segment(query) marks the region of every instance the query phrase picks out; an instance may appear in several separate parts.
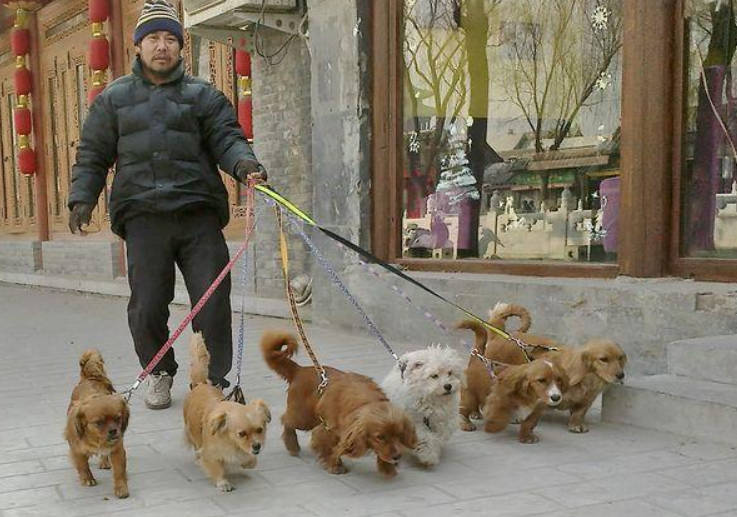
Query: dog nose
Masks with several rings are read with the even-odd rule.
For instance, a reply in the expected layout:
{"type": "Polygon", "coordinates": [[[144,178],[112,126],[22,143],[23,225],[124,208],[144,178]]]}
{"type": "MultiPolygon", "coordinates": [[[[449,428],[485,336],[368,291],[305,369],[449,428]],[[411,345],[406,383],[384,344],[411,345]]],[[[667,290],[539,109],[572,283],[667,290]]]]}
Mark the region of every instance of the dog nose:
{"type": "Polygon", "coordinates": [[[552,394],[551,397],[550,397],[553,402],[557,402],[561,399],[561,395],[557,394],[552,394]]]}
{"type": "Polygon", "coordinates": [[[445,391],[450,392],[452,389],[452,385],[450,384],[445,384],[444,387],[445,391]]]}
{"type": "Polygon", "coordinates": [[[398,462],[401,458],[401,454],[397,454],[393,456],[393,460],[396,462],[398,462]]]}
{"type": "Polygon", "coordinates": [[[617,379],[621,380],[622,379],[625,377],[625,373],[623,372],[621,372],[616,375],[617,379]]]}
{"type": "Polygon", "coordinates": [[[252,445],[252,449],[254,453],[259,453],[261,448],[261,444],[257,442],[253,444],[252,445]]]}

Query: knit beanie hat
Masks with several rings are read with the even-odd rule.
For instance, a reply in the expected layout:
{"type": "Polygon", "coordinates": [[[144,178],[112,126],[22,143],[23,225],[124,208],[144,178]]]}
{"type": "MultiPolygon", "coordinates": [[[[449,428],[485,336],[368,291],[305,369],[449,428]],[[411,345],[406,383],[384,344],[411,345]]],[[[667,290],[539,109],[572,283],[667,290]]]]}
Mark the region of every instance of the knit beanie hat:
{"type": "Polygon", "coordinates": [[[135,29],[134,36],[134,44],[138,45],[145,36],[153,32],[160,31],[167,31],[176,36],[179,41],[181,47],[183,47],[183,29],[175,8],[166,0],[145,0],[143,8],[135,29]]]}

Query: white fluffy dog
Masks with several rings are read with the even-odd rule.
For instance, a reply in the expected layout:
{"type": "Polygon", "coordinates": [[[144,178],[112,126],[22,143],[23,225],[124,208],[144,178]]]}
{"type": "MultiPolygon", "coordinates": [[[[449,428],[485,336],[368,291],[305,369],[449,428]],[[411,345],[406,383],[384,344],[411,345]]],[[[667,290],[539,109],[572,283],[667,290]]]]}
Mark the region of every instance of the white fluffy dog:
{"type": "Polygon", "coordinates": [[[450,347],[444,346],[432,345],[427,348],[405,353],[383,381],[382,388],[393,403],[403,409],[414,422],[418,438],[418,446],[410,452],[425,466],[432,466],[438,463],[444,445],[458,426],[457,421],[459,394],[463,378],[464,364],[458,353],[450,347]]]}

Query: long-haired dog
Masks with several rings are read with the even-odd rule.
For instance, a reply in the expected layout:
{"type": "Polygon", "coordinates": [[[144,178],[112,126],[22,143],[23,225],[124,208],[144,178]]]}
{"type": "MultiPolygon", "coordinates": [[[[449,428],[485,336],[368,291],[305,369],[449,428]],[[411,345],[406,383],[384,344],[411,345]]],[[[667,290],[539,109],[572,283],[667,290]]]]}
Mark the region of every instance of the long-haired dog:
{"type": "Polygon", "coordinates": [[[427,348],[403,354],[382,383],[382,388],[389,397],[391,401],[406,412],[414,423],[418,439],[417,446],[410,451],[424,466],[433,466],[439,462],[442,450],[457,426],[457,418],[460,392],[463,376],[463,363],[458,353],[451,348],[432,345],[427,348]]]}
{"type": "Polygon", "coordinates": [[[624,368],[628,359],[621,347],[611,340],[594,339],[577,348],[559,347],[559,351],[550,351],[540,356],[559,363],[569,377],[570,385],[557,409],[570,411],[568,426],[569,431],[576,433],[586,433],[589,429],[585,422],[585,415],[599,394],[611,384],[617,382],[622,382],[625,376],[624,368]]]}
{"type": "Polygon", "coordinates": [[[341,456],[359,458],[372,449],[376,454],[378,471],[389,477],[396,475],[396,467],[404,449],[414,449],[418,443],[413,423],[403,411],[390,402],[378,385],[368,377],[327,367],[326,371],[329,381],[321,395],[318,391],[320,380],[314,367],[302,367],[291,359],[298,347],[294,336],[286,332],[268,331],[262,335],[261,344],[264,359],[268,366],[288,383],[286,411],[282,417],[283,431],[282,438],[289,453],[296,456],[300,449],[295,430],[312,431],[311,445],[323,466],[331,473],[338,474],[346,472],[341,456]]]}
{"type": "MultiPolygon", "coordinates": [[[[481,418],[480,412],[491,389],[491,377],[486,367],[478,357],[470,356],[465,373],[467,382],[461,392],[460,413],[460,428],[465,431],[473,431],[477,427],[472,423],[471,418],[481,418]]],[[[522,364],[528,361],[523,351],[513,342],[489,331],[477,321],[468,319],[457,323],[456,328],[473,330],[475,337],[475,349],[477,353],[491,360],[507,364],[522,364]]],[[[506,320],[514,316],[520,318],[520,325],[518,330],[509,333],[529,344],[541,345],[546,347],[557,346],[557,342],[545,337],[527,333],[531,324],[531,319],[528,311],[523,307],[518,305],[502,303],[498,303],[489,313],[489,324],[501,330],[506,330],[506,320]]]]}
{"type": "Polygon", "coordinates": [[[226,467],[232,465],[244,468],[254,468],[257,463],[257,456],[263,448],[266,436],[266,427],[271,418],[269,410],[264,401],[259,399],[245,404],[225,400],[222,390],[208,383],[208,373],[209,355],[201,333],[195,333],[190,341],[190,382],[191,390],[185,398],[183,412],[187,442],[194,448],[196,458],[205,472],[221,491],[230,491],[234,488],[226,478],[226,467]]]}
{"type": "Polygon", "coordinates": [[[554,407],[561,403],[564,394],[568,386],[568,380],[564,370],[552,361],[545,359],[537,359],[521,365],[506,366],[500,369],[492,384],[491,390],[486,400],[482,413],[485,419],[485,431],[495,433],[505,429],[512,420],[520,421],[519,441],[523,443],[535,443],[540,441],[533,431],[543,413],[547,407],[554,407]]]}
{"type": "Polygon", "coordinates": [[[97,349],[89,349],[82,354],[79,361],[80,369],[80,380],[73,390],[67,412],[67,419],[64,436],[69,445],[71,461],[77,471],[82,485],[93,486],[97,483],[89,467],[89,457],[97,454],[100,458],[99,468],[108,469],[112,466],[115,495],[120,498],[128,497],[129,493],[127,482],[126,463],[126,454],[123,442],[123,436],[129,422],[129,408],[123,397],[116,393],[105,371],[103,358],[97,349]]]}

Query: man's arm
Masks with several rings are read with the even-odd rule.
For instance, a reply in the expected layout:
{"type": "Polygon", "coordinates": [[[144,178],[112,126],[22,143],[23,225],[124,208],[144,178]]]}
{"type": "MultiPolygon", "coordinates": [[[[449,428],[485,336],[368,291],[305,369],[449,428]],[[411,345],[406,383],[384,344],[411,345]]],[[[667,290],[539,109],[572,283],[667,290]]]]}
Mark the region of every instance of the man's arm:
{"type": "Polygon", "coordinates": [[[244,136],[240,125],[237,120],[235,110],[222,92],[212,88],[208,92],[203,123],[203,132],[209,148],[222,170],[244,183],[246,178],[237,173],[245,170],[243,165],[249,162],[255,166],[259,165],[254,153],[244,136]]]}
{"type": "Polygon", "coordinates": [[[84,123],[79,145],[77,150],[76,161],[73,167],[70,192],[68,202],[69,209],[73,210],[74,205],[80,203],[95,206],[100,193],[105,185],[106,176],[110,168],[116,159],[118,134],[115,119],[116,115],[108,96],[104,92],[98,95],[90,108],[84,123]]]}

